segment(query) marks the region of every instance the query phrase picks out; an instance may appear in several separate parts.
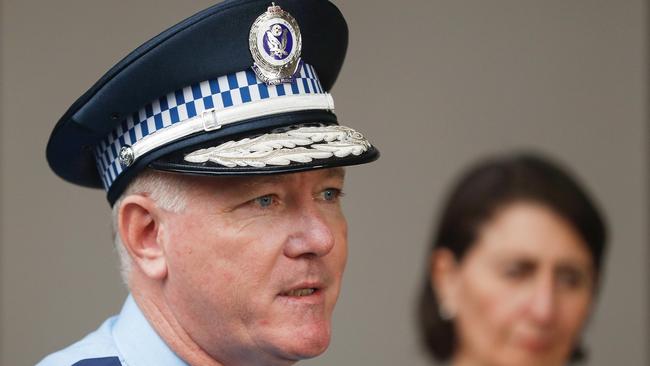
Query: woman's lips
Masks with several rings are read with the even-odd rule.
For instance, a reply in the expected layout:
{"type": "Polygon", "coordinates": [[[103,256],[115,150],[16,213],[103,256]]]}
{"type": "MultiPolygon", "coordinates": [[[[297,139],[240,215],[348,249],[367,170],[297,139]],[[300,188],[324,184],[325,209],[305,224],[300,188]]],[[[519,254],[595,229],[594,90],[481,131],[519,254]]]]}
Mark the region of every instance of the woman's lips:
{"type": "Polygon", "coordinates": [[[544,352],[550,349],[552,345],[552,340],[547,338],[525,338],[520,340],[520,344],[527,350],[534,353],[544,352]]]}

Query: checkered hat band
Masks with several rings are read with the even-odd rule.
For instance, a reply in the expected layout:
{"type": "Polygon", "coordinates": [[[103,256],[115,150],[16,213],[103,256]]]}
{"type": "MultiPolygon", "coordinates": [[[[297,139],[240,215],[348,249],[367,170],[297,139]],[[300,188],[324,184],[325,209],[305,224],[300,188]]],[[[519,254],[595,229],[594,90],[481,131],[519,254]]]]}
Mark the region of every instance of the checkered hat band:
{"type": "Polygon", "coordinates": [[[205,81],[178,90],[151,102],[128,117],[102,141],[97,146],[95,153],[97,165],[104,188],[108,190],[112,184],[122,172],[123,168],[118,158],[122,146],[131,146],[144,137],[164,128],[194,117],[207,110],[224,110],[230,107],[243,105],[251,102],[291,95],[325,94],[313,67],[304,62],[299,73],[293,82],[270,86],[260,80],[252,69],[247,70],[205,81]]]}

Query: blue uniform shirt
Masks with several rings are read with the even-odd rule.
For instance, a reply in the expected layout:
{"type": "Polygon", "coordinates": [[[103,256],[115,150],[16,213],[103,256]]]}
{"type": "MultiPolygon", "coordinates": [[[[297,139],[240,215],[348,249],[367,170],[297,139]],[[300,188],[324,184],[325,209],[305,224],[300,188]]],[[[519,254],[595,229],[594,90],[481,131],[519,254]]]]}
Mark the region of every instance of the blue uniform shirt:
{"type": "Polygon", "coordinates": [[[189,366],[175,354],[156,333],[138,307],[133,298],[129,295],[119,315],[107,319],[98,329],[79,341],[62,350],[48,356],[35,366],[152,366],[189,366]]]}

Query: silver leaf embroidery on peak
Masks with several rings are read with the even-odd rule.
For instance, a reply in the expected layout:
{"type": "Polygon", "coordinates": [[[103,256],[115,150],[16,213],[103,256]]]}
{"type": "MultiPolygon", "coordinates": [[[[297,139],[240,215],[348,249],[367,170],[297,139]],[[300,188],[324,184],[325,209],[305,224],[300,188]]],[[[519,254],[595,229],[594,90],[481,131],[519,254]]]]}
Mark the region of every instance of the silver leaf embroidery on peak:
{"type": "Polygon", "coordinates": [[[184,160],[193,163],[204,163],[208,161],[228,167],[240,166],[263,167],[270,165],[279,166],[288,165],[292,162],[307,163],[315,159],[325,159],[333,157],[343,158],[352,155],[357,156],[368,150],[371,146],[367,139],[360,133],[348,127],[334,125],[319,127],[303,127],[281,133],[274,133],[266,134],[253,138],[247,138],[237,141],[230,141],[217,146],[195,151],[185,156],[184,160]]]}

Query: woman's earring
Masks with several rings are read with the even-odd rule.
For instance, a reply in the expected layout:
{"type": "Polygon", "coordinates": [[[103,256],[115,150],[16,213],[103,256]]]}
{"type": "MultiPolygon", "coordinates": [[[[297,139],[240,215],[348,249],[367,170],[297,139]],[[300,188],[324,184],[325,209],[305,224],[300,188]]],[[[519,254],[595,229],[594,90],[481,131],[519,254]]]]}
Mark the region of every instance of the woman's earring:
{"type": "Polygon", "coordinates": [[[441,319],[445,321],[449,321],[453,319],[455,316],[455,311],[450,310],[448,306],[447,307],[444,303],[440,303],[438,308],[438,312],[441,319]]]}

